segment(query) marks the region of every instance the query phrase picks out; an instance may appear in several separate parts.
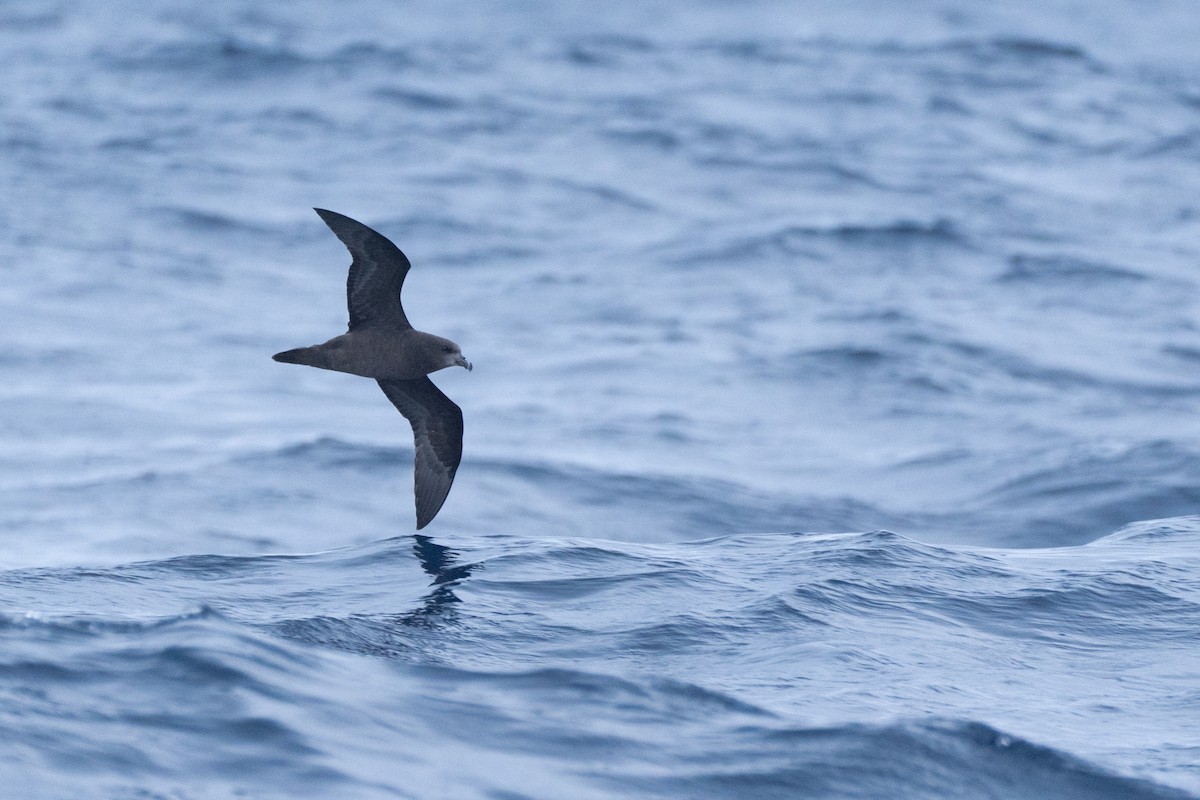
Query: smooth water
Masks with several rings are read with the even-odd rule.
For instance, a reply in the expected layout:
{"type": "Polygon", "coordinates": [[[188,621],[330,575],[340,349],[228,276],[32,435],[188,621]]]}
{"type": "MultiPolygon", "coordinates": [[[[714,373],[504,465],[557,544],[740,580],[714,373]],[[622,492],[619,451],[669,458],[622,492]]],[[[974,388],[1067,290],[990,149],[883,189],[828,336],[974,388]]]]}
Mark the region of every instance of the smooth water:
{"type": "Polygon", "coordinates": [[[1200,797],[1200,517],[1200,397],[1200,17],[1188,1],[1126,2],[698,3],[262,4],[220,0],[207,3],[0,4],[0,332],[0,778],[12,798],[95,798],[1200,797]],[[404,298],[414,325],[456,340],[478,369],[433,376],[466,415],[465,459],[447,504],[422,536],[414,536],[409,428],[370,380],[272,363],[269,355],[344,331],[346,252],[309,207],[329,207],[379,228],[414,261],[404,298]]]}

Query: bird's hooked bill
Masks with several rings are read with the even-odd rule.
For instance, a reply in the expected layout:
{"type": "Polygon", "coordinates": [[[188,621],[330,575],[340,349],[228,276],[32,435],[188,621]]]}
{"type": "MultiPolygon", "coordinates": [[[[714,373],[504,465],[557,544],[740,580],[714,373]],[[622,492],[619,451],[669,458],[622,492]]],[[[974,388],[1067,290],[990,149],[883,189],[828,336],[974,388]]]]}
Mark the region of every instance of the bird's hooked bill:
{"type": "Polygon", "coordinates": [[[455,360],[455,364],[463,367],[469,371],[473,371],[473,365],[462,356],[460,354],[455,360]]]}

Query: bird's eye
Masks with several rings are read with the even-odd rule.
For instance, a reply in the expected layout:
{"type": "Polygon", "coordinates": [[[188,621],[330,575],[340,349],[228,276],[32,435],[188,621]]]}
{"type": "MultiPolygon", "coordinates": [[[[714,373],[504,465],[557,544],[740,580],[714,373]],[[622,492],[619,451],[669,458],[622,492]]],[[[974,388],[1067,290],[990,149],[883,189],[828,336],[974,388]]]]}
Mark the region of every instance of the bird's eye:
{"type": "Polygon", "coordinates": [[[444,346],[443,348],[443,352],[448,353],[452,352],[452,348],[448,346],[444,346]]]}

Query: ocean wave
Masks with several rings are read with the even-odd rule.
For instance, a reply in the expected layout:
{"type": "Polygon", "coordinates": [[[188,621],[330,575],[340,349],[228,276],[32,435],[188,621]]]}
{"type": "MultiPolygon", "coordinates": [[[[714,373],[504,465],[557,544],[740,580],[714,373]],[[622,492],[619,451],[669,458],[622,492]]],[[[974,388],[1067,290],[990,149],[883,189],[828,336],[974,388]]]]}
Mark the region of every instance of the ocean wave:
{"type": "Polygon", "coordinates": [[[1114,282],[1120,284],[1145,281],[1149,278],[1143,273],[1127,268],[1065,256],[1039,256],[1017,255],[1009,258],[1009,268],[996,279],[1000,282],[1114,282]]]}
{"type": "Polygon", "coordinates": [[[1178,517],[1140,521],[1124,526],[1118,530],[1093,542],[1092,545],[1101,546],[1107,543],[1139,542],[1151,543],[1161,541],[1167,542],[1195,536],[1200,522],[1200,518],[1193,516],[1178,517]]]}
{"type": "Polygon", "coordinates": [[[1102,449],[1093,452],[1074,450],[1050,452],[1042,464],[1032,463],[1018,474],[989,488],[975,499],[979,507],[995,509],[999,513],[1018,504],[1029,516],[1028,526],[1039,528],[1046,541],[1063,541],[1061,533],[1073,528],[1094,533],[1083,540],[1095,538],[1095,532],[1112,530],[1133,521],[1173,514],[1188,514],[1200,504],[1200,493],[1191,480],[1192,469],[1200,467],[1200,454],[1183,443],[1160,441],[1143,443],[1114,452],[1102,449]]]}
{"type": "MultiPolygon", "coordinates": [[[[160,77],[170,73],[189,73],[189,77],[205,76],[238,83],[270,78],[289,77],[308,71],[332,68],[346,69],[379,68],[392,75],[413,71],[437,74],[451,68],[470,71],[483,69],[492,54],[469,43],[449,37],[439,41],[408,44],[392,44],[369,38],[359,38],[341,42],[332,47],[298,46],[273,36],[238,35],[222,31],[196,29],[177,39],[157,38],[136,38],[120,50],[101,46],[94,55],[105,67],[117,71],[137,71],[160,77]]],[[[440,102],[432,106],[423,106],[426,110],[443,108],[440,102]]]]}
{"type": "MultiPolygon", "coordinates": [[[[190,775],[211,787],[247,784],[286,792],[317,776],[325,791],[387,796],[405,786],[405,778],[353,767],[340,756],[353,751],[368,764],[394,763],[397,745],[406,757],[448,768],[459,759],[518,758],[574,796],[718,797],[747,786],[758,796],[943,797],[967,785],[989,796],[1184,798],[1189,794],[1106,768],[1121,747],[1103,735],[1071,738],[1065,749],[1041,744],[1058,712],[1025,703],[1049,682],[1079,716],[1102,697],[1107,707],[1156,700],[1112,692],[1112,663],[1190,646],[1200,607],[1170,586],[1196,593],[1195,519],[1150,523],[1086,547],[1036,552],[937,547],[891,533],[725,537],[676,545],[472,536],[451,548],[425,536],[403,537],[302,557],[191,556],[99,569],[12,570],[0,574],[0,599],[8,609],[47,608],[37,614],[8,612],[0,621],[0,678],[12,690],[4,721],[13,734],[77,764],[74,773],[101,787],[142,780],[165,790],[190,775]],[[942,687],[941,703],[909,707],[929,680],[942,687]],[[183,602],[191,608],[136,621],[130,613],[183,602]],[[1015,663],[993,675],[984,668],[1003,651],[1015,663]],[[1143,574],[1165,559],[1176,559],[1174,573],[1143,574]],[[87,596],[104,600],[89,614],[76,611],[87,596]],[[200,773],[184,749],[205,751],[200,773]],[[382,749],[361,746],[382,735],[393,743],[382,749]],[[396,741],[394,730],[422,731],[396,741]],[[874,720],[885,707],[895,720],[874,720]],[[1143,548],[1152,530],[1156,551],[1143,548]]],[[[514,790],[506,774],[466,771],[454,794],[514,790]]],[[[1187,723],[1177,715],[1158,730],[1164,747],[1187,723]]]]}
{"type": "MultiPolygon", "coordinates": [[[[45,609],[36,616],[5,616],[5,626],[63,624],[38,594],[98,593],[106,598],[94,616],[75,620],[88,631],[118,608],[153,607],[156,593],[183,607],[177,615],[134,624],[133,629],[217,616],[267,626],[294,624],[297,609],[321,610],[313,619],[329,621],[337,607],[357,608],[342,623],[382,629],[374,613],[401,613],[390,605],[407,593],[412,611],[427,610],[431,595],[455,604],[445,593],[469,592],[475,607],[499,611],[517,603],[529,613],[539,607],[561,623],[575,615],[579,632],[616,619],[637,620],[637,610],[612,606],[607,612],[587,611],[598,596],[639,597],[653,609],[671,606],[652,597],[694,596],[708,599],[662,617],[648,616],[641,623],[649,634],[680,614],[685,628],[692,624],[737,623],[736,630],[766,634],[778,624],[783,596],[801,623],[852,624],[854,616],[884,611],[878,601],[886,594],[897,615],[909,608],[937,608],[956,617],[997,618],[1017,628],[1056,619],[1064,630],[1091,631],[1100,639],[1136,634],[1119,626],[1151,616],[1179,620],[1180,631],[1200,613],[1200,606],[1187,601],[1189,580],[1185,565],[1196,530],[1195,518],[1177,518],[1133,525],[1083,548],[1031,551],[933,546],[887,531],[850,534],[771,534],[726,536],[677,545],[642,545],[616,541],[519,539],[505,536],[473,537],[453,548],[422,535],[399,537],[307,556],[185,556],[111,567],[8,570],[0,575],[0,588],[13,606],[45,609]],[[1185,558],[1179,569],[1165,575],[1159,567],[1165,558],[1185,558]],[[1155,553],[1138,546],[1150,540],[1160,549],[1155,553]],[[289,586],[309,587],[295,595],[289,586]],[[1119,627],[1106,630],[1104,619],[1119,627]],[[711,614],[726,607],[730,615],[711,614]]],[[[655,636],[645,636],[646,647],[655,647],[655,636]]]]}
{"type": "Polygon", "coordinates": [[[1060,61],[1096,64],[1095,60],[1083,46],[1073,43],[1031,37],[1011,36],[993,36],[978,38],[955,38],[929,44],[887,43],[875,46],[886,52],[923,55],[929,54],[961,53],[980,61],[992,62],[1000,58],[1010,59],[1029,64],[1060,61]]]}
{"type": "MultiPolygon", "coordinates": [[[[632,541],[676,541],[714,535],[888,529],[938,541],[966,539],[1024,547],[1088,542],[1132,521],[1191,512],[1200,500],[1190,480],[1200,456],[1185,443],[1163,440],[1118,447],[1102,443],[1088,449],[1055,442],[1019,460],[997,455],[995,469],[943,500],[932,494],[919,507],[902,493],[877,493],[873,500],[797,484],[766,485],[745,477],[721,479],[711,473],[671,474],[652,468],[602,468],[553,459],[470,457],[464,462],[456,527],[461,532],[486,533],[511,501],[537,510],[526,514],[524,529],[529,535],[605,537],[632,541]]],[[[410,446],[384,446],[324,436],[194,459],[194,464],[126,471],[108,468],[105,475],[77,480],[42,482],[32,497],[26,481],[3,489],[12,512],[23,511],[22,527],[94,529],[107,525],[113,498],[139,497],[137,514],[126,517],[124,530],[151,538],[171,532],[204,537],[205,546],[254,553],[304,542],[316,548],[340,527],[366,538],[389,534],[407,517],[413,456],[410,446]],[[222,499],[200,531],[176,509],[191,507],[209,494],[222,499]]],[[[906,393],[890,414],[921,420],[931,412],[911,406],[915,394],[977,396],[977,390],[955,383],[941,385],[945,373],[925,354],[866,347],[822,349],[793,355],[772,365],[800,371],[816,387],[857,373],[865,391],[874,384],[882,394],[904,385],[906,393]]],[[[972,443],[957,443],[885,464],[894,481],[914,473],[956,471],[980,457],[972,443]]],[[[661,447],[686,445],[689,427],[668,416],[661,421],[661,447]]]]}
{"type": "Polygon", "coordinates": [[[164,71],[181,72],[216,69],[224,79],[252,80],[262,76],[293,70],[311,63],[311,58],[280,44],[261,42],[229,35],[213,35],[208,37],[164,43],[151,41],[143,41],[121,51],[101,51],[99,58],[108,68],[116,70],[140,71],[160,76],[164,71]]]}
{"type": "Polygon", "coordinates": [[[962,54],[983,62],[992,62],[1002,58],[1032,64],[1058,61],[1096,63],[1083,46],[1073,43],[1032,37],[1012,36],[956,37],[926,42],[885,39],[881,41],[858,38],[825,36],[804,38],[788,38],[784,37],[710,41],[696,47],[703,52],[713,52],[735,60],[759,61],[768,64],[814,64],[833,53],[868,53],[884,56],[918,56],[962,54]]]}
{"type": "Polygon", "coordinates": [[[823,257],[820,247],[832,240],[842,244],[884,249],[910,246],[922,242],[934,245],[968,246],[969,241],[951,220],[940,218],[926,221],[902,219],[892,221],[831,223],[827,225],[789,225],[762,233],[734,236],[733,240],[712,248],[698,248],[690,239],[671,248],[684,250],[670,254],[670,261],[682,266],[709,263],[726,265],[779,256],[819,259],[823,257]]]}
{"type": "MultiPolygon", "coordinates": [[[[944,798],[969,794],[994,798],[1058,797],[1063,798],[1187,798],[1188,794],[1145,781],[1118,776],[1065,753],[1015,737],[975,721],[941,720],[929,723],[766,730],[746,737],[732,753],[710,753],[696,774],[637,779],[633,784],[651,796],[728,797],[733,793],[750,792],[754,797],[789,798],[799,793],[813,798],[944,798]],[[863,753],[874,754],[864,762],[863,753]]],[[[615,780],[609,784],[618,789],[622,781],[615,780]]]]}

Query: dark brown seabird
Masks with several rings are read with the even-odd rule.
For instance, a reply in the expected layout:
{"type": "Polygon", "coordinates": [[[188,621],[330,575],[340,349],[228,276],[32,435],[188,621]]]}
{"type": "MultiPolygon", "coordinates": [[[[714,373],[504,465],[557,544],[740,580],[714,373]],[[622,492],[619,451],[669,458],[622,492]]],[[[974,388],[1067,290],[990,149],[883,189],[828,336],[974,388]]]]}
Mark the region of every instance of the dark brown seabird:
{"type": "Polygon", "coordinates": [[[461,459],[463,428],[462,410],[431,382],[427,374],[451,366],[473,367],[463,356],[459,345],[447,339],[415,330],[407,319],[400,298],[403,283],[411,265],[406,256],[386,237],[349,217],[324,209],[314,209],[352,254],[347,283],[349,331],[322,344],[275,353],[273,360],[338,371],[375,379],[389,400],[411,422],[415,443],[414,488],[418,530],[425,527],[440,510],[448,494],[461,459]]]}

